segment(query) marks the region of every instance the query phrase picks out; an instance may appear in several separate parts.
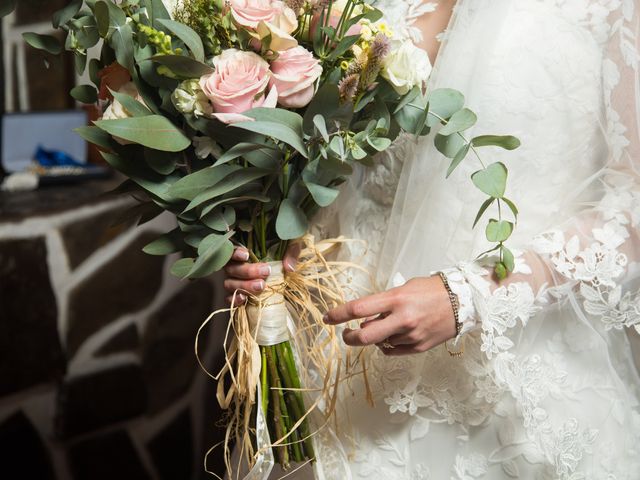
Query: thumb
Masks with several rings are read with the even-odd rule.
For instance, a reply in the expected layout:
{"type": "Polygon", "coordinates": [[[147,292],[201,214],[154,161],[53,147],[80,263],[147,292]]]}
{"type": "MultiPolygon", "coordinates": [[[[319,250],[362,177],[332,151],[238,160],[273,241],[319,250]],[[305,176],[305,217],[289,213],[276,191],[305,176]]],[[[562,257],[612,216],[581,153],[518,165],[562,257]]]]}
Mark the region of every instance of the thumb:
{"type": "Polygon", "coordinates": [[[296,267],[301,250],[301,245],[298,241],[289,245],[283,259],[283,264],[285,272],[294,272],[296,267]]]}

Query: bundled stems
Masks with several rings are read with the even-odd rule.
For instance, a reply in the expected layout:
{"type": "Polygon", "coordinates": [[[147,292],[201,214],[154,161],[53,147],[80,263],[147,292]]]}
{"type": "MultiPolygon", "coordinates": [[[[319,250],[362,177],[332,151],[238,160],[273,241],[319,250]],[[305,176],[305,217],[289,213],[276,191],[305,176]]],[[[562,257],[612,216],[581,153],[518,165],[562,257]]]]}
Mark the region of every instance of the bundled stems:
{"type": "Polygon", "coordinates": [[[300,390],[301,386],[290,343],[289,341],[275,345],[269,346],[261,346],[262,368],[261,376],[262,398],[262,407],[273,434],[272,442],[281,439],[289,434],[282,444],[274,448],[278,461],[285,469],[289,467],[289,461],[302,462],[309,459],[313,460],[315,455],[307,419],[303,420],[298,427],[294,429],[294,425],[305,415],[306,411],[302,394],[300,390]]]}

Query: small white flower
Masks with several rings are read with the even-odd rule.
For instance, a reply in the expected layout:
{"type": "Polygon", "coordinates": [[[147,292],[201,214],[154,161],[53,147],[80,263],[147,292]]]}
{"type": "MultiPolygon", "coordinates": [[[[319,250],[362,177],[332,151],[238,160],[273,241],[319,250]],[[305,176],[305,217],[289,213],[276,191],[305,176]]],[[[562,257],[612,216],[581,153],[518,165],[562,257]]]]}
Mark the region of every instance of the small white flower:
{"type": "Polygon", "coordinates": [[[207,116],[213,114],[213,108],[207,97],[201,88],[198,79],[183,81],[176,89],[172,95],[172,101],[177,110],[184,114],[193,114],[197,117],[202,116],[207,116]]]}

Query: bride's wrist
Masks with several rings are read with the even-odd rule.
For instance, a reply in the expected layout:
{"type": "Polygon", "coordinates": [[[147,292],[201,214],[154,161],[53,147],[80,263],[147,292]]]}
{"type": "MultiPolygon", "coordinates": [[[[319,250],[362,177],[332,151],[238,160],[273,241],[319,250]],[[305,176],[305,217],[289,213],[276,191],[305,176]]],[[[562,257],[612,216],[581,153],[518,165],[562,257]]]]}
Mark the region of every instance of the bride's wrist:
{"type": "Polygon", "coordinates": [[[472,295],[472,291],[463,273],[457,268],[449,268],[441,271],[451,291],[456,297],[457,316],[456,333],[454,340],[456,342],[467,333],[475,328],[477,324],[477,317],[472,295]]]}

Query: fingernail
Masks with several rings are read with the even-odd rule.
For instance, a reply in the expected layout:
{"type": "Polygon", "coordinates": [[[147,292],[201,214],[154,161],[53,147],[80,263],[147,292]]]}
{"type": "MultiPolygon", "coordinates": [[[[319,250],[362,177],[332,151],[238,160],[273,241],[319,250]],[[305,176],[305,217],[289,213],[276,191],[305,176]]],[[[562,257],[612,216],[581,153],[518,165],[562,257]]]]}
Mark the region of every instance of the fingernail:
{"type": "Polygon", "coordinates": [[[271,273],[271,267],[269,266],[264,266],[259,268],[259,272],[260,276],[269,276],[271,273]]]}
{"type": "Polygon", "coordinates": [[[264,281],[260,280],[261,281],[256,281],[252,283],[252,290],[258,292],[262,291],[264,288],[264,281]]]}
{"type": "Polygon", "coordinates": [[[243,249],[239,249],[237,252],[237,256],[238,256],[240,260],[246,261],[249,260],[249,253],[248,251],[243,249]]]}
{"type": "Polygon", "coordinates": [[[328,315],[329,314],[325,314],[322,319],[322,320],[324,323],[328,323],[329,318],[328,315]]]}
{"type": "Polygon", "coordinates": [[[295,266],[292,261],[287,260],[286,262],[285,260],[285,268],[288,272],[292,272],[295,270],[295,266]]]}
{"type": "Polygon", "coordinates": [[[238,302],[242,303],[246,301],[246,296],[243,294],[238,294],[236,298],[238,302]]]}

